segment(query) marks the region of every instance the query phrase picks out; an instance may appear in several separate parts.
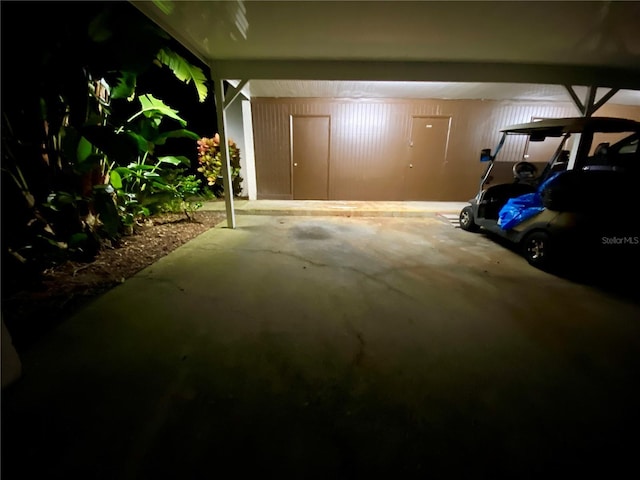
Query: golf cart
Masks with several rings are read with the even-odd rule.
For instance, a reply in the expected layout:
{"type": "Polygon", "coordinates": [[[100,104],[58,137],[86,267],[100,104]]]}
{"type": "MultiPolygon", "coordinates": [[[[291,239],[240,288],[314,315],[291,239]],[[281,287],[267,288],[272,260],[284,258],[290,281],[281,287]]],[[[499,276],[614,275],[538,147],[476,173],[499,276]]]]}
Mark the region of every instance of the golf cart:
{"type": "Polygon", "coordinates": [[[640,253],[640,231],[637,216],[628,214],[635,211],[640,165],[640,152],[638,148],[640,122],[625,119],[604,117],[573,117],[544,120],[510,126],[501,130],[501,138],[493,153],[488,149],[482,149],[480,161],[488,163],[480,182],[479,192],[459,214],[460,228],[472,232],[487,232],[513,243],[531,265],[545,270],[560,261],[570,259],[588,263],[601,254],[620,253],[624,255],[640,253]],[[528,140],[527,146],[548,140],[557,144],[542,171],[529,161],[517,161],[513,167],[513,182],[489,185],[498,154],[513,137],[528,140]]]}

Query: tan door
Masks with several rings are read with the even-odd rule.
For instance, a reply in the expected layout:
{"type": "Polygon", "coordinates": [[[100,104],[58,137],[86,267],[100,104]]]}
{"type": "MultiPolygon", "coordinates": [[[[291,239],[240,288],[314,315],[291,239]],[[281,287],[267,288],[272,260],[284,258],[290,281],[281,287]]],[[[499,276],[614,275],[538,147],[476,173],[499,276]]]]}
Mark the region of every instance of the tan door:
{"type": "Polygon", "coordinates": [[[328,200],[329,149],[330,116],[293,116],[291,121],[292,155],[292,185],[293,199],[300,200],[328,200]]]}
{"type": "Polygon", "coordinates": [[[440,183],[443,177],[442,173],[445,165],[450,125],[450,117],[421,117],[412,117],[411,139],[409,149],[408,163],[405,167],[405,184],[404,199],[417,201],[424,200],[437,200],[440,193],[443,189],[440,183]]]}

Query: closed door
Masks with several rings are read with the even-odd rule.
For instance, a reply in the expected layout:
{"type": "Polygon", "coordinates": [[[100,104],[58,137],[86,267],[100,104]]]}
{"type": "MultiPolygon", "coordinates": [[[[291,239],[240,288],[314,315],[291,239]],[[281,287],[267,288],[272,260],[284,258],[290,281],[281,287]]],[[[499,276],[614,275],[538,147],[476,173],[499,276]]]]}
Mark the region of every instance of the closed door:
{"type": "Polygon", "coordinates": [[[294,199],[305,200],[328,200],[329,158],[329,146],[330,116],[293,116],[291,120],[292,162],[292,191],[294,199]]]}
{"type": "Polygon", "coordinates": [[[408,163],[405,167],[404,200],[437,200],[442,188],[442,175],[446,160],[450,123],[450,117],[421,117],[412,117],[411,138],[409,148],[408,163]]]}

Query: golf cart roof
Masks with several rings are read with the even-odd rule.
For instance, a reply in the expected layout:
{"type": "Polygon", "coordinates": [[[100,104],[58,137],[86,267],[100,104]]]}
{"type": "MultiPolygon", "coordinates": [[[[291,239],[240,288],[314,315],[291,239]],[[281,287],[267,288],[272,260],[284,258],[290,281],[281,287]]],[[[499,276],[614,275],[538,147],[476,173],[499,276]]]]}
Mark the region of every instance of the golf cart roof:
{"type": "Polygon", "coordinates": [[[623,132],[640,131],[640,122],[628,119],[608,117],[567,117],[565,118],[547,119],[539,121],[509,126],[501,129],[501,132],[517,134],[532,134],[542,137],[558,137],[566,133],[579,133],[585,131],[610,133],[623,132]]]}

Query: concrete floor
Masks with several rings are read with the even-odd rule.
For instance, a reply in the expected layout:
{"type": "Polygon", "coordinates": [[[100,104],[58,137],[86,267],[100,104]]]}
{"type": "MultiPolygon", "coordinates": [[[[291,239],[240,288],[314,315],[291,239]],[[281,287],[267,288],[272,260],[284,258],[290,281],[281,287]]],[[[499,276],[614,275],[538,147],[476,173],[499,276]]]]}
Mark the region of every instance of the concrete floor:
{"type": "Polygon", "coordinates": [[[598,473],[610,478],[637,466],[640,389],[640,305],[631,299],[534,269],[515,253],[481,235],[466,233],[435,214],[412,217],[279,216],[239,214],[235,231],[222,224],[193,240],[97,300],[23,355],[23,378],[2,393],[2,473],[4,479],[60,478],[107,479],[195,479],[250,475],[285,478],[538,478],[563,474],[572,479],[598,473]]]}

